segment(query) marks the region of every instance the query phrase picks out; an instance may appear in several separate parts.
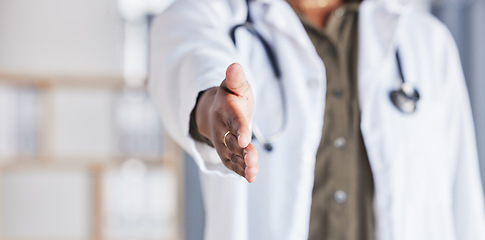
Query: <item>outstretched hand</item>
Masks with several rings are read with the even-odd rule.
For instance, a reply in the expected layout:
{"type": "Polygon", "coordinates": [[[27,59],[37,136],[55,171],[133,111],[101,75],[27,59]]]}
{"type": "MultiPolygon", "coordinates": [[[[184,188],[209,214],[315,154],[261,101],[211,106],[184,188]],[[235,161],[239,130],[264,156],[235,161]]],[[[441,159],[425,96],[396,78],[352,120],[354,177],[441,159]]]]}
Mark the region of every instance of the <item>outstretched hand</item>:
{"type": "Polygon", "coordinates": [[[256,149],[251,143],[251,133],[248,125],[253,113],[254,105],[254,99],[252,90],[246,78],[241,65],[234,63],[227,68],[226,74],[226,78],[219,87],[212,88],[204,92],[197,105],[196,114],[196,120],[199,131],[202,135],[208,138],[213,144],[224,165],[229,169],[246,178],[248,182],[253,182],[258,172],[258,158],[256,149]]]}

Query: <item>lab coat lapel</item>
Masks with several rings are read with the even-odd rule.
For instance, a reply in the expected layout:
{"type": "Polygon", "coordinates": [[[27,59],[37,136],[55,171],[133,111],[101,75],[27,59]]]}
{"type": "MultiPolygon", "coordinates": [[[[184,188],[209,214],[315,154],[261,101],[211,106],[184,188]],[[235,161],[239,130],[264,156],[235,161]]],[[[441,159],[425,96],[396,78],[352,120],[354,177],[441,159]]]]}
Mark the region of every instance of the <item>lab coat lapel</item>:
{"type": "MultiPolygon", "coordinates": [[[[359,61],[358,69],[359,75],[359,101],[361,109],[364,109],[368,101],[374,97],[372,92],[377,88],[384,87],[391,89],[397,86],[391,81],[387,82],[376,82],[380,74],[397,75],[397,69],[394,68],[395,65],[390,63],[395,61],[395,51],[399,44],[400,39],[402,39],[401,32],[403,19],[409,9],[401,5],[387,4],[382,1],[374,1],[371,0],[362,2],[359,13],[359,61]],[[396,73],[384,73],[388,71],[396,73]]],[[[374,109],[376,105],[369,108],[374,109]]]]}
{"type": "Polygon", "coordinates": [[[382,1],[364,1],[361,5],[359,12],[359,54],[361,61],[359,61],[359,68],[362,70],[369,70],[381,66],[383,61],[389,56],[390,52],[395,50],[398,44],[399,26],[403,15],[405,11],[404,7],[400,5],[388,4],[382,1]]]}

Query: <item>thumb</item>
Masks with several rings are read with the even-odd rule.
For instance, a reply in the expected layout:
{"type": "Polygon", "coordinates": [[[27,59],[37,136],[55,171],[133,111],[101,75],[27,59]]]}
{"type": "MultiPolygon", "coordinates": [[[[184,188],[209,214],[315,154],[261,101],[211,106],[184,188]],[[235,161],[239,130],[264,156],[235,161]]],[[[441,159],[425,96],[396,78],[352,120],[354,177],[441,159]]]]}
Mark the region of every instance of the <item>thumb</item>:
{"type": "Polygon", "coordinates": [[[238,142],[240,147],[244,148],[247,147],[251,140],[251,133],[249,129],[248,123],[253,111],[254,105],[254,101],[252,91],[250,86],[245,76],[243,69],[241,65],[237,63],[233,63],[227,68],[226,73],[226,78],[221,85],[221,87],[230,93],[243,98],[237,98],[243,101],[238,101],[241,105],[240,111],[238,116],[240,121],[236,121],[231,125],[234,127],[233,132],[237,133],[238,142]]]}
{"type": "Polygon", "coordinates": [[[237,63],[233,63],[227,68],[226,73],[226,79],[225,83],[227,88],[232,92],[240,96],[245,94],[250,88],[249,84],[246,79],[243,69],[241,65],[237,63]]]}

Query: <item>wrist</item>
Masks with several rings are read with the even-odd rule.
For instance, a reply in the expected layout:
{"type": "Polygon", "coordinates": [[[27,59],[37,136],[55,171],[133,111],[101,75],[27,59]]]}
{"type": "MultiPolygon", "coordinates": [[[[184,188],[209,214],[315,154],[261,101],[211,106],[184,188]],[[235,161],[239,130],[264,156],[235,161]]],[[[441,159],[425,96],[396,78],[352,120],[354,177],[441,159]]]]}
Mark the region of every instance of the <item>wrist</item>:
{"type": "Polygon", "coordinates": [[[214,100],[215,95],[217,92],[218,87],[214,87],[206,90],[200,93],[199,94],[197,102],[194,110],[195,114],[194,119],[195,117],[195,123],[198,131],[200,135],[212,142],[210,137],[209,124],[209,117],[210,109],[214,100]]]}

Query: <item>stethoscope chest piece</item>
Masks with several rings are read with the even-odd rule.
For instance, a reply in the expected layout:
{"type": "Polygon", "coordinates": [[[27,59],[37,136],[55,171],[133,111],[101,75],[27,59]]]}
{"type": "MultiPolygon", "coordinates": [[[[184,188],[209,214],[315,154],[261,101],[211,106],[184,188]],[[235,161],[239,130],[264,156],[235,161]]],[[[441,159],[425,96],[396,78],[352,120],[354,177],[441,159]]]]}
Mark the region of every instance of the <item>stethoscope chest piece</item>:
{"type": "Polygon", "coordinates": [[[391,101],[401,112],[410,114],[415,112],[417,108],[417,104],[420,98],[419,91],[414,87],[410,84],[406,82],[403,82],[400,88],[396,90],[391,91],[390,93],[390,97],[391,101]]]}
{"type": "Polygon", "coordinates": [[[410,114],[415,112],[417,108],[417,104],[420,98],[419,91],[410,83],[405,80],[401,63],[400,55],[398,50],[396,48],[395,56],[397,64],[397,67],[400,79],[400,87],[397,89],[390,92],[390,99],[394,106],[402,112],[405,113],[410,114]]]}

